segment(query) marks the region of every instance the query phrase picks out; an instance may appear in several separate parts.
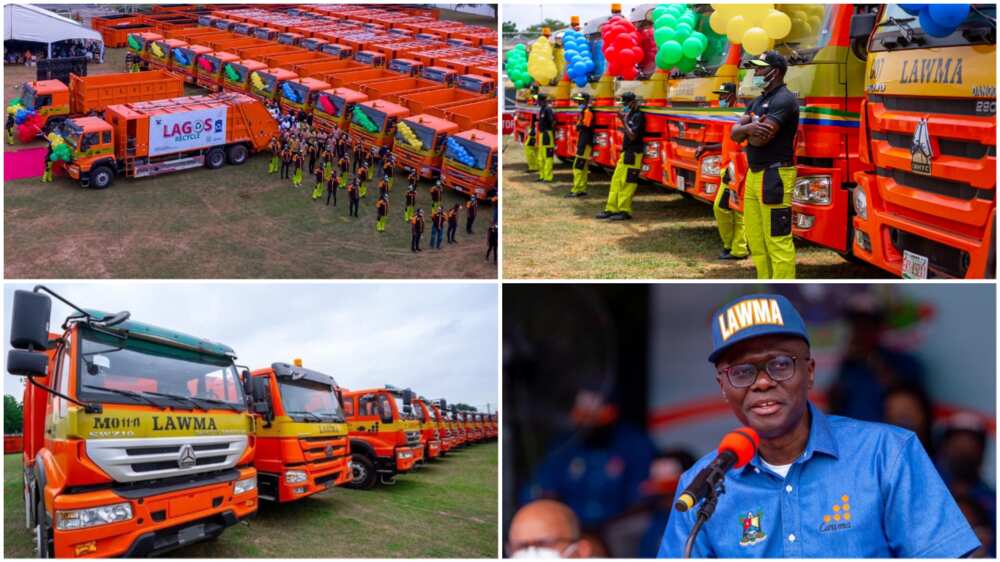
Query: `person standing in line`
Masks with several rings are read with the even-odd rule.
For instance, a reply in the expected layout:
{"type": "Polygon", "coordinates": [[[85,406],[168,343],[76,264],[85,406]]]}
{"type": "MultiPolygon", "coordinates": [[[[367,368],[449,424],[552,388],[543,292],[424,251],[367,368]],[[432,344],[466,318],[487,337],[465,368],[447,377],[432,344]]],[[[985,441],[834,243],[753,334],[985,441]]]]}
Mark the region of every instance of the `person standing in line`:
{"type": "Polygon", "coordinates": [[[473,226],[477,213],[478,201],[475,195],[472,195],[465,205],[467,214],[466,229],[467,234],[473,234],[473,226]]]}
{"type": "Polygon", "coordinates": [[[413,253],[422,251],[420,244],[421,237],[425,226],[422,209],[418,209],[416,213],[410,221],[411,223],[411,250],[413,253]]]}

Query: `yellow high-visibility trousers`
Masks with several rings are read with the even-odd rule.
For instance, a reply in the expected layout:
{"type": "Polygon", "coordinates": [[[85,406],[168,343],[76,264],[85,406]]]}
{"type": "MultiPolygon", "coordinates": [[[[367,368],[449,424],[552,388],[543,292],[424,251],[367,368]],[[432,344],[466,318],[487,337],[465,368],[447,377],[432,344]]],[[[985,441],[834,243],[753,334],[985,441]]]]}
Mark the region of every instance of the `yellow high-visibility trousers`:
{"type": "Polygon", "coordinates": [[[555,151],[554,144],[554,133],[550,131],[540,133],[540,140],[536,157],[538,162],[539,172],[539,181],[553,181],[553,172],[555,151]]]}
{"type": "Polygon", "coordinates": [[[792,231],[792,214],[791,199],[797,172],[795,167],[783,167],[775,169],[781,184],[770,186],[770,194],[777,195],[780,188],[780,198],[765,197],[765,170],[757,172],[749,171],[746,178],[744,209],[745,232],[752,259],[756,268],[758,279],[795,279],[795,249],[792,231]],[[773,204],[765,203],[766,200],[779,201],[773,204]]]}
{"type": "Polygon", "coordinates": [[[538,170],[537,153],[537,140],[534,131],[530,131],[524,141],[524,153],[528,171],[530,172],[538,170]]]}
{"type": "Polygon", "coordinates": [[[632,199],[637,188],[642,157],[641,153],[634,154],[630,163],[625,161],[624,151],[619,157],[612,178],[605,210],[610,213],[618,213],[623,212],[632,215],[632,199]]]}
{"type": "Polygon", "coordinates": [[[572,193],[586,193],[588,188],[589,162],[592,152],[592,145],[587,145],[582,154],[577,154],[574,159],[573,168],[573,182],[572,193]]]}
{"type": "Polygon", "coordinates": [[[717,193],[713,206],[713,211],[724,249],[729,250],[734,257],[745,257],[749,253],[745,231],[743,214],[731,206],[731,199],[734,194],[733,190],[729,190],[728,184],[722,183],[717,193]]]}

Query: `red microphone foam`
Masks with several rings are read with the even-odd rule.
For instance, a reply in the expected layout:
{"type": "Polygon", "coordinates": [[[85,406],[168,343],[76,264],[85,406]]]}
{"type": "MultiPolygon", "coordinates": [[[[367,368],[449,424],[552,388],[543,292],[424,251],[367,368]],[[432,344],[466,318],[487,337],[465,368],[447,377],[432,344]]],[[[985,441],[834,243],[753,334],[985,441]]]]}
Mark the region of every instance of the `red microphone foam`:
{"type": "Polygon", "coordinates": [[[744,427],[726,434],[721,441],[718,451],[720,454],[726,450],[736,455],[738,460],[734,468],[740,468],[747,464],[755,455],[760,441],[759,436],[754,430],[748,427],[744,427]]]}

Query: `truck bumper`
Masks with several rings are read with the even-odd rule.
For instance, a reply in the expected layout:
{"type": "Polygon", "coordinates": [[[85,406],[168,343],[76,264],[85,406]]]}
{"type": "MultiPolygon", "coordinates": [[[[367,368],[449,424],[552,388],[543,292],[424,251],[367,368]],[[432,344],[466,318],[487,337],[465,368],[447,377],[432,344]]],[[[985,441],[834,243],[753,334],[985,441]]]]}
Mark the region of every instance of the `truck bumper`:
{"type": "Polygon", "coordinates": [[[806,203],[793,200],[793,234],[797,237],[841,253],[846,253],[850,250],[847,245],[849,223],[850,191],[844,188],[841,170],[834,168],[822,168],[799,165],[797,169],[797,180],[811,177],[830,178],[830,203],[824,205],[813,203],[806,203]]]}
{"type": "Polygon", "coordinates": [[[426,458],[429,459],[437,458],[441,454],[442,450],[442,445],[440,441],[434,440],[436,441],[429,441],[426,446],[426,458]]]}
{"type": "Polygon", "coordinates": [[[284,502],[293,501],[307,497],[314,494],[326,491],[336,486],[344,485],[350,482],[352,478],[350,466],[350,457],[346,456],[336,460],[331,466],[326,467],[322,470],[311,470],[311,467],[290,467],[288,469],[303,470],[307,473],[306,482],[289,484],[282,475],[267,475],[272,478],[277,478],[278,502],[284,502]]]}
{"type": "Polygon", "coordinates": [[[244,467],[225,480],[157,495],[127,498],[112,490],[105,490],[56,496],[55,510],[80,509],[125,502],[131,505],[133,517],[127,521],[74,530],[53,530],[56,557],[132,557],[156,554],[217,536],[227,527],[256,513],[258,505],[257,488],[234,497],[233,490],[236,481],[256,476],[256,469],[244,467]]]}
{"type": "Polygon", "coordinates": [[[395,470],[397,474],[405,473],[411,471],[417,462],[423,458],[423,448],[416,449],[407,447],[398,447],[395,452],[395,470]]]}

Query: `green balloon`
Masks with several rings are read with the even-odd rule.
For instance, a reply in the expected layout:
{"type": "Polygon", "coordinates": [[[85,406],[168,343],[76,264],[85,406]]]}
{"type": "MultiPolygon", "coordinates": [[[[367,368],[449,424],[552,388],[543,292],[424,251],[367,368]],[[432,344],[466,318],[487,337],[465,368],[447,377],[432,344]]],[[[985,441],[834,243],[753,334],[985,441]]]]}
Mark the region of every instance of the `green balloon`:
{"type": "Polygon", "coordinates": [[[708,39],[705,34],[699,31],[693,31],[690,37],[696,38],[701,42],[703,52],[708,46],[708,39]]]}
{"type": "Polygon", "coordinates": [[[666,41],[672,39],[674,32],[673,28],[662,27],[654,30],[654,40],[655,44],[659,47],[666,41]]]}
{"type": "Polygon", "coordinates": [[[680,17],[678,21],[687,23],[693,28],[695,28],[697,23],[697,16],[694,12],[689,10],[680,17]]]}
{"type": "Polygon", "coordinates": [[[664,14],[668,13],[667,6],[663,5],[658,5],[652,12],[652,21],[656,22],[658,18],[664,14]]]}
{"type": "Polygon", "coordinates": [[[677,67],[681,72],[685,74],[691,72],[695,68],[696,64],[696,60],[692,58],[683,58],[677,63],[677,67]]]}
{"type": "Polygon", "coordinates": [[[683,13],[686,8],[687,10],[687,5],[683,4],[672,4],[668,6],[668,13],[676,16],[674,17],[678,17],[683,13]]]}
{"type": "Polygon", "coordinates": [[[662,52],[663,56],[663,61],[667,64],[671,66],[675,64],[682,59],[683,53],[682,47],[680,43],[674,40],[669,40],[662,45],[658,54],[658,58],[662,52]]]}
{"type": "Polygon", "coordinates": [[[700,41],[695,37],[691,36],[684,40],[682,44],[682,51],[685,58],[696,59],[701,55],[704,49],[700,41]]]}
{"type": "Polygon", "coordinates": [[[676,18],[669,14],[665,14],[657,18],[654,22],[654,29],[667,28],[673,28],[676,26],[677,22],[676,18]]]}
{"type": "Polygon", "coordinates": [[[19,97],[13,99],[8,103],[8,107],[19,105],[21,104],[21,101],[19,97]]]}
{"type": "Polygon", "coordinates": [[[689,37],[692,33],[692,27],[684,22],[680,22],[674,29],[674,36],[673,38],[675,41],[682,42],[689,37]]]}

